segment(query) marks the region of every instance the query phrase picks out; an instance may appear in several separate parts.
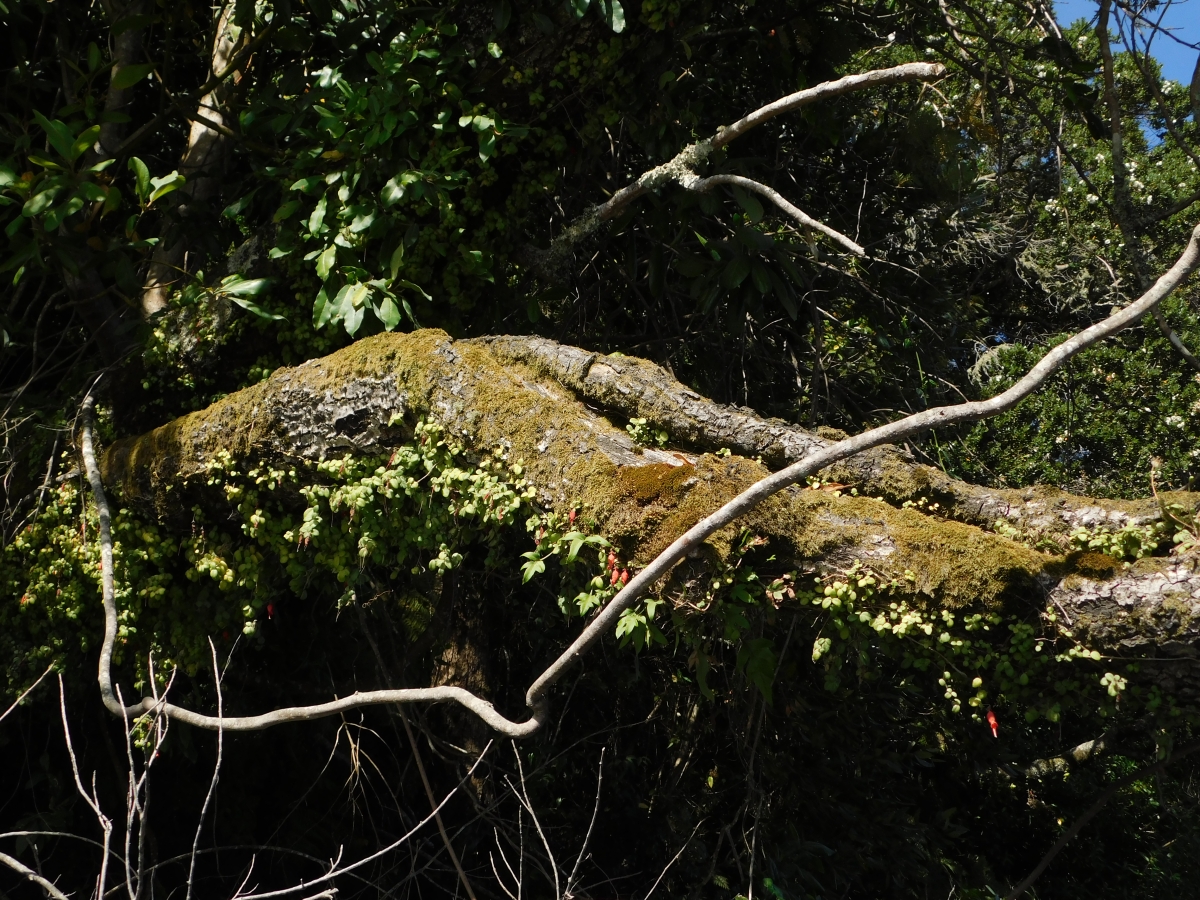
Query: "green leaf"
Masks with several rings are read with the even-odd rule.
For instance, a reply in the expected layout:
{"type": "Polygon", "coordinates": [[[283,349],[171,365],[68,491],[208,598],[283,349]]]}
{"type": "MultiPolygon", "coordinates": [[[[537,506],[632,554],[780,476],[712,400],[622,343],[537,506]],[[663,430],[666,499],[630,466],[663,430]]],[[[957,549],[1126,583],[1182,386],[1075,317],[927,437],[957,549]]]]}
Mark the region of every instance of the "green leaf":
{"type": "Polygon", "coordinates": [[[294,191],[299,190],[307,193],[319,186],[324,184],[325,180],[323,176],[312,176],[296,180],[288,189],[294,191]]]}
{"type": "Polygon", "coordinates": [[[73,160],[71,155],[74,142],[74,136],[65,124],[57,120],[48,120],[41,112],[34,110],[34,117],[39,126],[44,130],[51,145],[64,159],[73,160]]]}
{"type": "Polygon", "coordinates": [[[493,132],[479,135],[479,157],[481,161],[485,162],[495,153],[496,136],[493,132]]]}
{"type": "Polygon", "coordinates": [[[90,173],[101,173],[116,162],[116,158],[108,158],[110,159],[103,160],[88,168],[86,171],[90,173]]]}
{"type": "Polygon", "coordinates": [[[274,214],[271,221],[278,223],[286,220],[293,214],[300,205],[300,200],[293,200],[283,203],[274,214]]]}
{"type": "Polygon", "coordinates": [[[591,0],[568,0],[568,7],[576,19],[581,18],[586,12],[590,5],[591,0]]]}
{"type": "Polygon", "coordinates": [[[624,31],[626,24],[624,9],[619,0],[601,0],[601,4],[602,16],[613,32],[618,34],[624,31]]]}
{"type": "Polygon", "coordinates": [[[389,263],[390,275],[390,280],[395,281],[405,255],[405,246],[402,240],[393,252],[389,263]]]}
{"type": "Polygon", "coordinates": [[[763,217],[764,211],[761,203],[756,196],[746,191],[739,187],[735,186],[733,192],[735,199],[747,214],[752,223],[758,223],[763,217]]]}
{"type": "Polygon", "coordinates": [[[251,279],[247,280],[240,275],[234,274],[223,279],[218,289],[220,293],[238,296],[256,296],[271,287],[271,280],[266,278],[251,279]]]}
{"type": "Polygon", "coordinates": [[[374,222],[376,218],[376,213],[372,210],[358,214],[354,217],[351,223],[350,228],[351,233],[360,233],[368,229],[374,222]]]}
{"type": "Polygon", "coordinates": [[[359,307],[351,310],[343,319],[343,324],[348,335],[353,337],[360,328],[365,315],[365,309],[359,307]]]}
{"type": "Polygon", "coordinates": [[[160,20],[158,15],[144,14],[143,15],[123,16],[112,26],[111,35],[114,39],[127,31],[135,29],[141,29],[160,20]]]}
{"type": "Polygon", "coordinates": [[[535,550],[521,555],[529,560],[522,567],[523,579],[523,583],[527,583],[537,574],[543,573],[546,568],[545,563],[538,555],[535,550]]]}
{"type": "Polygon", "coordinates": [[[391,331],[395,329],[401,320],[401,313],[393,300],[389,297],[385,297],[375,311],[377,316],[383,324],[387,331],[391,331]]]}
{"type": "Polygon", "coordinates": [[[19,179],[16,168],[12,163],[0,163],[0,187],[7,187],[16,183],[19,179]]]}
{"type": "Polygon", "coordinates": [[[82,197],[75,195],[70,197],[67,201],[47,214],[43,222],[43,226],[47,232],[57,229],[59,224],[83,208],[85,201],[82,197]]]}
{"type": "Polygon", "coordinates": [[[107,196],[105,190],[93,182],[81,182],[76,191],[77,195],[81,196],[86,200],[90,202],[101,202],[105,201],[107,196]]]}
{"type": "Polygon", "coordinates": [[[32,218],[40,215],[48,209],[64,188],[60,186],[56,186],[31,197],[23,206],[22,213],[26,218],[32,218]]]}
{"type": "Polygon", "coordinates": [[[333,305],[329,300],[325,289],[323,286],[318,292],[314,303],[313,316],[313,327],[319,329],[325,326],[330,320],[333,309],[333,305]]]}
{"type": "Polygon", "coordinates": [[[504,30],[510,22],[512,13],[512,8],[510,0],[499,0],[495,7],[494,16],[494,24],[497,31],[500,32],[504,30]]]}
{"type": "Polygon", "coordinates": [[[721,274],[720,279],[720,284],[729,290],[740,286],[750,272],[750,261],[743,255],[739,254],[729,263],[721,274]]]}
{"type": "Polygon", "coordinates": [[[131,157],[128,164],[128,169],[135,174],[135,187],[137,195],[140,201],[145,203],[149,195],[150,189],[150,176],[148,168],[144,162],[136,157],[131,157]]]}
{"type": "Polygon", "coordinates": [[[317,257],[316,270],[319,278],[323,281],[327,280],[336,262],[336,246],[331,244],[317,257]]]}
{"type": "Polygon", "coordinates": [[[370,293],[370,288],[365,283],[355,283],[345,294],[342,299],[341,308],[344,314],[349,315],[351,311],[361,309],[370,293]]]}
{"type": "Polygon", "coordinates": [[[322,195],[309,218],[307,224],[308,230],[310,234],[320,234],[324,228],[323,221],[326,214],[327,204],[327,195],[322,195]]]}
{"type": "Polygon", "coordinates": [[[75,140],[72,146],[72,152],[69,158],[73,162],[95,144],[100,132],[100,125],[94,125],[82,132],[75,140]]]}
{"type": "Polygon", "coordinates": [[[413,290],[421,294],[428,302],[433,300],[432,296],[427,293],[419,286],[411,281],[403,280],[398,280],[393,283],[399,286],[413,290]]]}
{"type": "Polygon", "coordinates": [[[110,85],[110,90],[123,90],[131,87],[155,70],[155,63],[145,63],[125,66],[115,71],[111,78],[110,85]]]}
{"type": "Polygon", "coordinates": [[[162,197],[174,191],[185,184],[186,180],[184,176],[175,171],[167,175],[150,179],[150,184],[153,190],[147,203],[152,204],[162,197]]]}
{"type": "Polygon", "coordinates": [[[772,640],[766,638],[756,638],[746,642],[738,653],[737,666],[758,689],[768,704],[772,703],[772,690],[778,661],[772,640]]]}
{"type": "Polygon", "coordinates": [[[64,171],[64,167],[57,163],[35,155],[31,154],[26,158],[32,163],[47,169],[59,171],[64,171]]]}
{"type": "Polygon", "coordinates": [[[532,16],[535,25],[543,34],[550,35],[554,33],[555,29],[553,21],[543,14],[535,12],[532,16]]]}
{"type": "Polygon", "coordinates": [[[253,302],[244,298],[238,297],[234,297],[233,302],[243,308],[255,315],[266,320],[275,321],[286,320],[283,315],[272,313],[262,308],[253,302]]]}
{"type": "Polygon", "coordinates": [[[123,197],[119,189],[114,186],[109,186],[102,209],[101,214],[103,216],[120,208],[122,203],[123,197]]]}
{"type": "Polygon", "coordinates": [[[489,55],[496,59],[501,58],[503,52],[499,44],[495,42],[488,42],[487,49],[489,55]]]}
{"type": "MultiPolygon", "coordinates": [[[[87,62],[89,72],[94,72],[101,66],[103,59],[100,49],[96,43],[90,42],[87,48],[87,62]]],[[[116,32],[114,27],[112,35],[116,36],[116,32]]]]}

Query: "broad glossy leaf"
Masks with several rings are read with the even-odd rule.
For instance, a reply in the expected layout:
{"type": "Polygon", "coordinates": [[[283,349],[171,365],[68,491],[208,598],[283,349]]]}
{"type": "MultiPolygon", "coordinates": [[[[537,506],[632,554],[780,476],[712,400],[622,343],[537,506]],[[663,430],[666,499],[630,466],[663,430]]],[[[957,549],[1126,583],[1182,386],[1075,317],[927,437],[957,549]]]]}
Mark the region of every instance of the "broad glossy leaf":
{"type": "Polygon", "coordinates": [[[105,190],[100,186],[93,182],[81,182],[75,192],[86,200],[92,202],[102,202],[106,200],[107,194],[105,190]]]}
{"type": "Polygon", "coordinates": [[[240,297],[234,297],[233,302],[243,308],[255,315],[266,320],[275,321],[285,320],[285,316],[278,314],[269,312],[251,301],[240,297]]]}
{"type": "Polygon", "coordinates": [[[219,288],[220,292],[237,296],[255,296],[269,288],[272,280],[266,278],[246,279],[239,275],[231,275],[223,279],[219,288]]]}
{"type": "Polygon", "coordinates": [[[278,223],[287,219],[293,214],[300,205],[300,201],[296,200],[292,200],[281,205],[272,217],[273,223],[278,223]]]}
{"type": "Polygon", "coordinates": [[[63,190],[62,186],[56,186],[39,193],[30,198],[24,205],[22,211],[23,216],[31,218],[38,216],[45,212],[53,203],[56,198],[63,190]]]}
{"type": "Polygon", "coordinates": [[[125,66],[116,71],[110,82],[110,90],[122,90],[130,88],[155,70],[155,63],[145,63],[125,66]]]}
{"type": "Polygon", "coordinates": [[[75,137],[63,122],[56,120],[48,120],[40,111],[34,110],[34,117],[39,126],[44,130],[51,145],[64,159],[72,159],[71,154],[75,137]]]}
{"type": "Polygon", "coordinates": [[[151,186],[153,190],[149,198],[149,203],[153,203],[162,197],[174,191],[186,183],[185,177],[177,172],[173,172],[168,175],[150,179],[151,186]]]}
{"type": "Polygon", "coordinates": [[[323,281],[327,280],[332,269],[336,262],[336,246],[331,244],[318,256],[316,264],[316,271],[319,278],[323,281]]]}
{"type": "Polygon", "coordinates": [[[377,316],[383,324],[387,331],[391,331],[395,329],[401,320],[401,313],[393,300],[389,297],[384,297],[375,311],[377,316]]]}
{"type": "Polygon", "coordinates": [[[360,328],[365,315],[365,309],[360,307],[354,309],[344,317],[343,322],[345,329],[352,338],[360,328]]]}
{"type": "Polygon", "coordinates": [[[314,328],[319,329],[325,326],[330,320],[334,306],[328,297],[325,289],[323,286],[318,292],[314,301],[313,318],[313,324],[314,328]]]}
{"type": "Polygon", "coordinates": [[[150,178],[149,169],[143,161],[136,157],[131,157],[128,164],[129,170],[135,174],[135,187],[137,195],[142,202],[146,201],[149,195],[150,189],[150,178]]]}
{"type": "Polygon", "coordinates": [[[69,158],[73,162],[85,153],[90,148],[95,144],[100,132],[100,125],[94,125],[82,132],[74,141],[72,147],[72,154],[69,158]]]}
{"type": "Polygon", "coordinates": [[[325,195],[322,195],[309,218],[307,224],[308,229],[311,234],[319,234],[323,229],[323,221],[326,213],[327,205],[327,199],[325,195]]]}

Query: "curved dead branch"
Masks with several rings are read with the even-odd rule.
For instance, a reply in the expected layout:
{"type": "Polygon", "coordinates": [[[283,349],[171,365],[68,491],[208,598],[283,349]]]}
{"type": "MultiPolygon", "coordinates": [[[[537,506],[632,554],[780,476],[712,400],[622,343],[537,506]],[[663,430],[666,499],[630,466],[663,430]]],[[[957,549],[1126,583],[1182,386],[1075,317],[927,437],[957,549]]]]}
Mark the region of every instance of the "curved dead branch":
{"type": "Polygon", "coordinates": [[[620,615],[670,572],[674,566],[709,537],[782,490],[834,464],[885,444],[902,441],[930,429],[979,420],[1008,411],[1040,386],[1076,354],[1142,319],[1200,266],[1200,229],[1198,225],[1177,262],[1137,301],[1057,345],[1011,388],[987,400],[930,409],[809,451],[801,459],[755,483],[677,538],[639,573],[592,620],[570,646],[532,682],[526,696],[531,718],[519,724],[500,715],[491,704],[462,688],[451,686],[362,692],[325,703],[276,710],[256,716],[234,717],[208,716],[149,697],[128,708],[114,695],[110,664],[118,629],[113,584],[111,517],[94,451],[93,422],[94,395],[90,393],[83,403],[83,451],[85,468],[99,511],[105,633],[100,656],[99,683],[106,708],[120,716],[138,716],[154,711],[200,728],[236,731],[260,730],[277,724],[321,718],[360,706],[420,702],[456,702],[505,735],[518,738],[537,731],[546,715],[547,693],[569,667],[606,633],[611,631],[620,615]]]}
{"type": "MultiPolygon", "coordinates": [[[[818,101],[865,89],[940,77],[946,69],[939,63],[909,63],[889,68],[851,75],[788,95],[758,109],[729,126],[719,127],[715,135],[687,146],[671,160],[644,173],[634,182],[615,192],[607,201],[591,208],[569,225],[540,256],[538,267],[544,274],[551,275],[558,271],[572,248],[595,231],[601,223],[613,219],[637,199],[658,188],[674,183],[693,189],[698,177],[695,171],[714,151],[724,147],[754,128],[775,117],[818,101]]],[[[803,215],[806,224],[825,233],[858,255],[863,255],[862,248],[832,229],[822,225],[784,201],[776,195],[770,198],[792,216],[803,215]]],[[[745,179],[759,193],[768,192],[769,188],[745,179]]]]}

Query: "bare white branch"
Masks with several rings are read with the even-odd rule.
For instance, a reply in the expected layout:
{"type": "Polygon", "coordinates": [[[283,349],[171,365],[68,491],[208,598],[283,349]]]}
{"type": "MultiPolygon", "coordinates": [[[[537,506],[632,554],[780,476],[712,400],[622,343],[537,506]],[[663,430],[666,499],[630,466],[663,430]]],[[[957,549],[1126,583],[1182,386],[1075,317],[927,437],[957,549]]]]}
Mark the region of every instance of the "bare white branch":
{"type": "Polygon", "coordinates": [[[9,855],[0,852],[0,862],[38,885],[54,900],[71,900],[68,896],[57,888],[54,884],[9,855]]]}
{"type": "Polygon", "coordinates": [[[690,183],[683,183],[684,187],[697,192],[706,192],[719,185],[730,185],[753,191],[765,197],[803,226],[819,231],[832,239],[854,254],[860,256],[865,256],[866,252],[863,247],[850,238],[810,216],[792,204],[775,190],[757,181],[742,176],[730,174],[720,174],[694,180],[690,183]]]}

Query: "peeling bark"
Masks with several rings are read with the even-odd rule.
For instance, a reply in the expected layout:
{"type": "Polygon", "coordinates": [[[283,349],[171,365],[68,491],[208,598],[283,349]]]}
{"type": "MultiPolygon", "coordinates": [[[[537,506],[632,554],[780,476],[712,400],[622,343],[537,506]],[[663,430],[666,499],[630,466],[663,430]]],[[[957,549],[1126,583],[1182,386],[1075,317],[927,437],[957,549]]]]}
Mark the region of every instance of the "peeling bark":
{"type": "MultiPolygon", "coordinates": [[[[585,504],[628,559],[644,565],[687,528],[782,464],[827,445],[826,439],[778,420],[761,419],[748,409],[721,406],[694,393],[645,360],[596,354],[537,338],[499,337],[457,341],[433,330],[369,338],[328,357],[276,372],[271,378],[149,433],[113,444],[102,458],[103,479],[129,502],[152,508],[167,517],[180,508],[179,481],[198,474],[219,449],[242,459],[311,460],[347,453],[384,453],[408,437],[417,418],[435,418],[480,453],[501,445],[524,462],[545,506],[585,504]],[[621,426],[633,416],[644,416],[671,434],[670,450],[639,449],[621,426]],[[728,458],[708,452],[724,447],[736,453],[728,458]]],[[[835,572],[859,560],[891,578],[916,573],[912,591],[921,602],[954,608],[1003,607],[1035,614],[1053,605],[1087,646],[1109,655],[1146,660],[1145,672],[1181,699],[1200,694],[1200,679],[1193,663],[1200,640],[1200,552],[1144,559],[1128,566],[1096,553],[1047,554],[983,529],[997,518],[1060,535],[1079,525],[1151,521],[1160,514],[1154,501],[1099,501],[1050,490],[997,491],[961,483],[891,448],[880,448],[833,468],[831,475],[858,488],[859,496],[793,487],[780,493],[708,541],[712,552],[722,554],[741,525],[769,539],[779,558],[801,568],[835,572]],[[898,507],[900,500],[917,496],[943,498],[946,518],[898,507]]]]}

